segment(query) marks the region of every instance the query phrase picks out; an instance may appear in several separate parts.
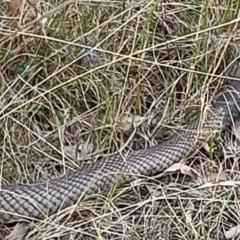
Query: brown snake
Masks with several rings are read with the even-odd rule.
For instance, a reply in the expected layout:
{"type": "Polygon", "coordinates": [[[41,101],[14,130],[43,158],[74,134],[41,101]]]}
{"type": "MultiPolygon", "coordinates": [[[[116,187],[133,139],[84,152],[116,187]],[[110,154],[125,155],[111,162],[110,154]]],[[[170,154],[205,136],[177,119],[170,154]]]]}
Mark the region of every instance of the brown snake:
{"type": "Polygon", "coordinates": [[[2,186],[0,190],[0,223],[9,223],[24,220],[44,219],[57,213],[75,204],[80,200],[90,197],[94,194],[101,192],[105,192],[111,189],[115,183],[121,184],[130,182],[138,176],[150,176],[163,171],[173,164],[179,162],[190,154],[201,147],[207,140],[214,130],[222,130],[224,126],[229,125],[234,120],[239,119],[240,115],[238,109],[238,97],[237,92],[240,92],[240,81],[232,80],[229,85],[233,91],[222,94],[211,107],[206,107],[202,113],[200,118],[183,128],[180,134],[177,134],[168,140],[158,145],[151,148],[131,152],[123,158],[119,153],[98,161],[92,165],[83,169],[57,179],[50,180],[46,183],[41,183],[26,185],[18,185],[2,186]]]}

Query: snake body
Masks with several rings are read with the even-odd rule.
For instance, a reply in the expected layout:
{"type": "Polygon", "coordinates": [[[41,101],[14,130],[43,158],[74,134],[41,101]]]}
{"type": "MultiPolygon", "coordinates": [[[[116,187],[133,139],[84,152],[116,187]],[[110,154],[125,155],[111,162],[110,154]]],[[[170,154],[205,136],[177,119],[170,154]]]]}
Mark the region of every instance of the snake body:
{"type": "Polygon", "coordinates": [[[41,183],[26,185],[16,185],[2,186],[0,190],[0,222],[5,224],[22,220],[30,220],[43,219],[58,213],[63,210],[77,203],[81,200],[90,197],[94,194],[109,191],[116,183],[119,184],[127,183],[135,179],[139,176],[150,176],[163,171],[173,164],[178,162],[201,147],[207,140],[214,130],[222,130],[223,127],[240,118],[238,107],[237,92],[240,92],[240,81],[232,80],[230,85],[234,93],[224,93],[218,98],[212,106],[206,108],[201,114],[201,118],[191,123],[181,130],[181,133],[175,135],[168,140],[151,148],[130,152],[123,157],[122,154],[116,154],[101,160],[81,170],[71,173],[60,178],[50,180],[45,183],[41,183]]]}

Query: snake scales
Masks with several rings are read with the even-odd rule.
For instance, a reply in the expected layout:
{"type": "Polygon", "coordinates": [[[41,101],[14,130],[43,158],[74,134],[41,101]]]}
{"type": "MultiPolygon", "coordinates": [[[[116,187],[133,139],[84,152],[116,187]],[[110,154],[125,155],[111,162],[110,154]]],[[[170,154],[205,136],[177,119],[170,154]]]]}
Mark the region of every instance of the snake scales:
{"type": "Polygon", "coordinates": [[[238,109],[237,92],[240,92],[240,83],[236,80],[232,80],[229,85],[232,91],[225,92],[217,98],[214,104],[210,107],[206,107],[202,113],[200,118],[185,127],[181,132],[181,134],[177,134],[165,142],[151,148],[131,152],[124,158],[119,154],[114,155],[101,160],[88,167],[57,179],[50,180],[46,183],[40,183],[28,185],[18,185],[2,186],[0,190],[0,223],[9,223],[25,219],[42,219],[55,214],[64,209],[75,204],[80,200],[100,192],[107,191],[117,182],[118,184],[130,182],[140,175],[149,176],[163,171],[173,164],[178,162],[182,159],[201,147],[206,141],[213,131],[213,129],[221,131],[223,127],[240,118],[238,109]]]}

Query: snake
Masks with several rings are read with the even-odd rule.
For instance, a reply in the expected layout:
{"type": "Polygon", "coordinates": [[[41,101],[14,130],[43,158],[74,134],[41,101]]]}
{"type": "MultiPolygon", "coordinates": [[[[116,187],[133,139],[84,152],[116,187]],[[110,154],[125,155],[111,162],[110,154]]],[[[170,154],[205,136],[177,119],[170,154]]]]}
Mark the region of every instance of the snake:
{"type": "Polygon", "coordinates": [[[184,126],[170,138],[159,144],[149,148],[129,151],[128,153],[117,153],[103,158],[79,170],[71,172],[58,178],[54,178],[44,182],[29,184],[22,184],[2,185],[0,189],[0,224],[7,224],[22,221],[39,221],[54,216],[86,199],[90,198],[97,194],[108,192],[115,186],[129,183],[141,177],[151,176],[163,172],[169,167],[194,153],[201,148],[212,135],[216,131],[220,132],[227,126],[240,119],[239,103],[240,83],[237,79],[231,79],[227,85],[227,90],[223,91],[210,103],[201,108],[200,115],[197,119],[184,126]]]}

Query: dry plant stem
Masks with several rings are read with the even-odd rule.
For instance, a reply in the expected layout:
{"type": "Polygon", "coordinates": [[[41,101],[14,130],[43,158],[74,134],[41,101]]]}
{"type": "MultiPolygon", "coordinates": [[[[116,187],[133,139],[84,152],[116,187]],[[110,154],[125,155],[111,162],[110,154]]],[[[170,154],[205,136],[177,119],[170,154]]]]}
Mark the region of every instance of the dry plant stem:
{"type": "Polygon", "coordinates": [[[165,170],[173,164],[179,162],[184,158],[188,156],[201,147],[206,141],[212,133],[214,129],[219,131],[223,127],[225,116],[225,111],[222,108],[218,109],[206,109],[198,120],[193,122],[186,127],[180,135],[176,134],[174,137],[163,143],[154,147],[130,152],[124,160],[121,154],[116,154],[96,162],[91,166],[72,173],[61,178],[50,180],[49,182],[29,185],[16,186],[3,186],[0,198],[1,209],[0,221],[5,223],[17,221],[24,218],[33,219],[41,219],[56,214],[60,211],[75,204],[83,198],[88,198],[99,192],[107,192],[116,184],[121,184],[130,182],[139,176],[150,176],[165,170]]]}
{"type": "Polygon", "coordinates": [[[2,186],[0,198],[0,222],[5,223],[15,222],[24,219],[43,219],[58,213],[58,212],[76,204],[79,200],[88,198],[99,192],[103,193],[108,191],[117,184],[127,183],[135,179],[139,176],[150,176],[162,172],[175,163],[177,163],[203,146],[213,132],[222,130],[224,126],[228,125],[240,118],[238,93],[240,92],[240,82],[232,80],[229,87],[232,91],[220,95],[213,106],[204,108],[200,117],[195,121],[185,127],[181,134],[177,134],[168,140],[154,147],[137,151],[133,151],[123,158],[122,154],[116,154],[96,162],[91,166],[56,179],[51,180],[46,183],[41,183],[17,186],[19,185],[2,186]]]}

